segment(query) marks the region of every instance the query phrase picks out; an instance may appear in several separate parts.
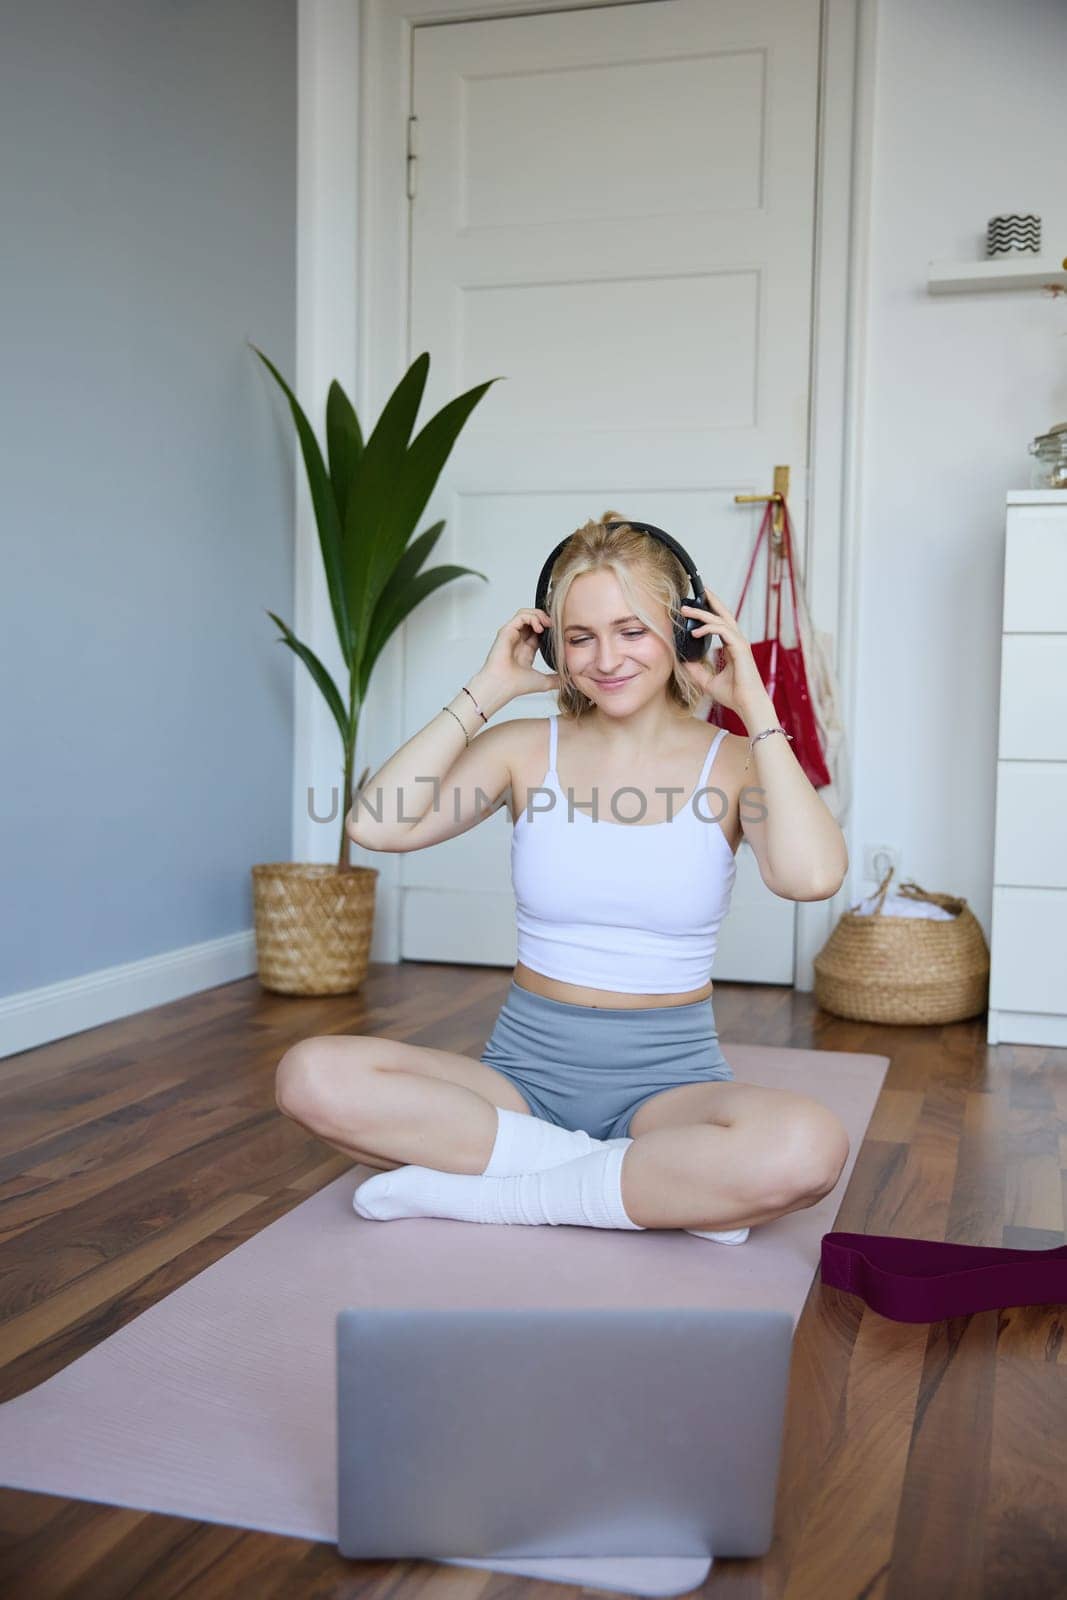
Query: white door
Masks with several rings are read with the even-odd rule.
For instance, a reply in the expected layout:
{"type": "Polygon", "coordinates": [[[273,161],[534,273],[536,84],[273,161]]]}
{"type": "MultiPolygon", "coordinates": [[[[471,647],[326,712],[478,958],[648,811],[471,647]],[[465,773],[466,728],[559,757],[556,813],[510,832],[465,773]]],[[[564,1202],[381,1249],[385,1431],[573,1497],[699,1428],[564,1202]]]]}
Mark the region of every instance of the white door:
{"type": "MultiPolygon", "coordinates": [[[[405,627],[403,723],[409,738],[481,665],[498,628],[521,605],[533,605],[540,566],[559,539],[609,508],[665,528],[688,549],[706,583],[735,610],[763,507],[736,506],[734,494],[769,492],[775,463],[789,464],[797,552],[805,548],[820,0],[652,0],[647,4],[416,27],[414,33],[409,361],[428,350],[432,366],[417,427],[461,392],[498,375],[461,434],[420,525],[448,519],[431,564],[458,562],[488,576],[458,579],[425,601],[405,627]]],[[[510,966],[516,958],[509,815],[506,807],[457,839],[400,857],[401,958],[510,966]]],[[[741,843],[732,908],[721,930],[715,979],[792,983],[796,908],[764,887],[751,848],[741,843]]],[[[546,716],[556,709],[553,694],[513,700],[495,719],[546,716]]],[[[739,621],[750,639],[760,636],[764,610],[746,605],[739,621]]]]}

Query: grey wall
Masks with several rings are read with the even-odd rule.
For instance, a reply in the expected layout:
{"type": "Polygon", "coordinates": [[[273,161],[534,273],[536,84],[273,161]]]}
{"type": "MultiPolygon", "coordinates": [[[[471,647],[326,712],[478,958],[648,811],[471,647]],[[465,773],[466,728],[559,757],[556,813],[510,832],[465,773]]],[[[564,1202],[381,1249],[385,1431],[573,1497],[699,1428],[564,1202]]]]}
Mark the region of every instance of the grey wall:
{"type": "Polygon", "coordinates": [[[293,658],[264,611],[292,620],[294,428],[278,387],[245,341],[254,341],[292,382],[295,362],[296,0],[0,0],[0,764],[0,997],[250,928],[250,863],[290,858],[293,658]]]}

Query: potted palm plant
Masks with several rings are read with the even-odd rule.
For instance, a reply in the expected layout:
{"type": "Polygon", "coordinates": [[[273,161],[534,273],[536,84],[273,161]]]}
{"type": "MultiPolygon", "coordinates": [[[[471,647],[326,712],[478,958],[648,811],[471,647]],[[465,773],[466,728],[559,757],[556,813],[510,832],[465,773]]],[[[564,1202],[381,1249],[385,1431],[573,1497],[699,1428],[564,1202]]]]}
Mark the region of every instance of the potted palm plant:
{"type": "Polygon", "coordinates": [[[330,384],[326,407],[326,462],[306,416],[285,380],[263,352],[251,346],[287,396],[301,445],[316,522],[333,618],[348,681],[339,688],[315,653],[273,611],[267,613],[281,631],[281,639],[307,667],[336,721],[343,750],[343,783],[337,863],[264,863],[251,866],[258,973],[263,988],[287,994],[321,995],[354,991],[366,976],[373,930],[377,869],[352,864],[343,821],[371,770],[366,767],[354,790],[352,777],[360,714],[375,664],[399,624],[433,591],[460,575],[487,576],[456,564],[420,570],[446,525],[443,519],[411,538],[462,427],[495,378],[460,395],[434,415],[413,440],[411,436],[429,372],[429,354],[422,353],[397,385],[366,443],[354,408],[336,379],[330,384]]]}

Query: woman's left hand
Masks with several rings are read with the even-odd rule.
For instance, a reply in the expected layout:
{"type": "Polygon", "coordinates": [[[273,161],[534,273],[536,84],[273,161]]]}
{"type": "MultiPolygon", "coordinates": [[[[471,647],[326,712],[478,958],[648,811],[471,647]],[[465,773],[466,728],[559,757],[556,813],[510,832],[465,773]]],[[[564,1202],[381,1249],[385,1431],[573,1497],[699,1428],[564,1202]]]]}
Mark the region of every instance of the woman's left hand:
{"type": "Polygon", "coordinates": [[[681,670],[689,674],[704,694],[710,694],[717,703],[739,715],[743,704],[767,693],[755,662],[750,645],[736,620],[717,595],[705,587],[704,593],[712,609],[703,609],[691,603],[681,605],[680,613],[702,617],[705,625],[694,630],[696,637],[712,632],[720,635],[725,654],[725,663],[721,671],[714,672],[709,662],[715,650],[709,650],[709,657],[701,661],[681,663],[681,670]]]}

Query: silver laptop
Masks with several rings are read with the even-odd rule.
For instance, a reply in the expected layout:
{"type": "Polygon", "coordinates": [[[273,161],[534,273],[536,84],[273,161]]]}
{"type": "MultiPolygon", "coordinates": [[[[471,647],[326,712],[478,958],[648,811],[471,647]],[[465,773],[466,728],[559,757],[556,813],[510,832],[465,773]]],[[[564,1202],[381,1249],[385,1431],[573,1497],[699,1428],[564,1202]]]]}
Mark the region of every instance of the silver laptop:
{"type": "Polygon", "coordinates": [[[672,1308],[476,1309],[346,1308],[337,1316],[338,1440],[338,1550],[350,1558],[625,1556],[761,1556],[771,1545],[794,1320],[786,1310],[672,1308]]]}

